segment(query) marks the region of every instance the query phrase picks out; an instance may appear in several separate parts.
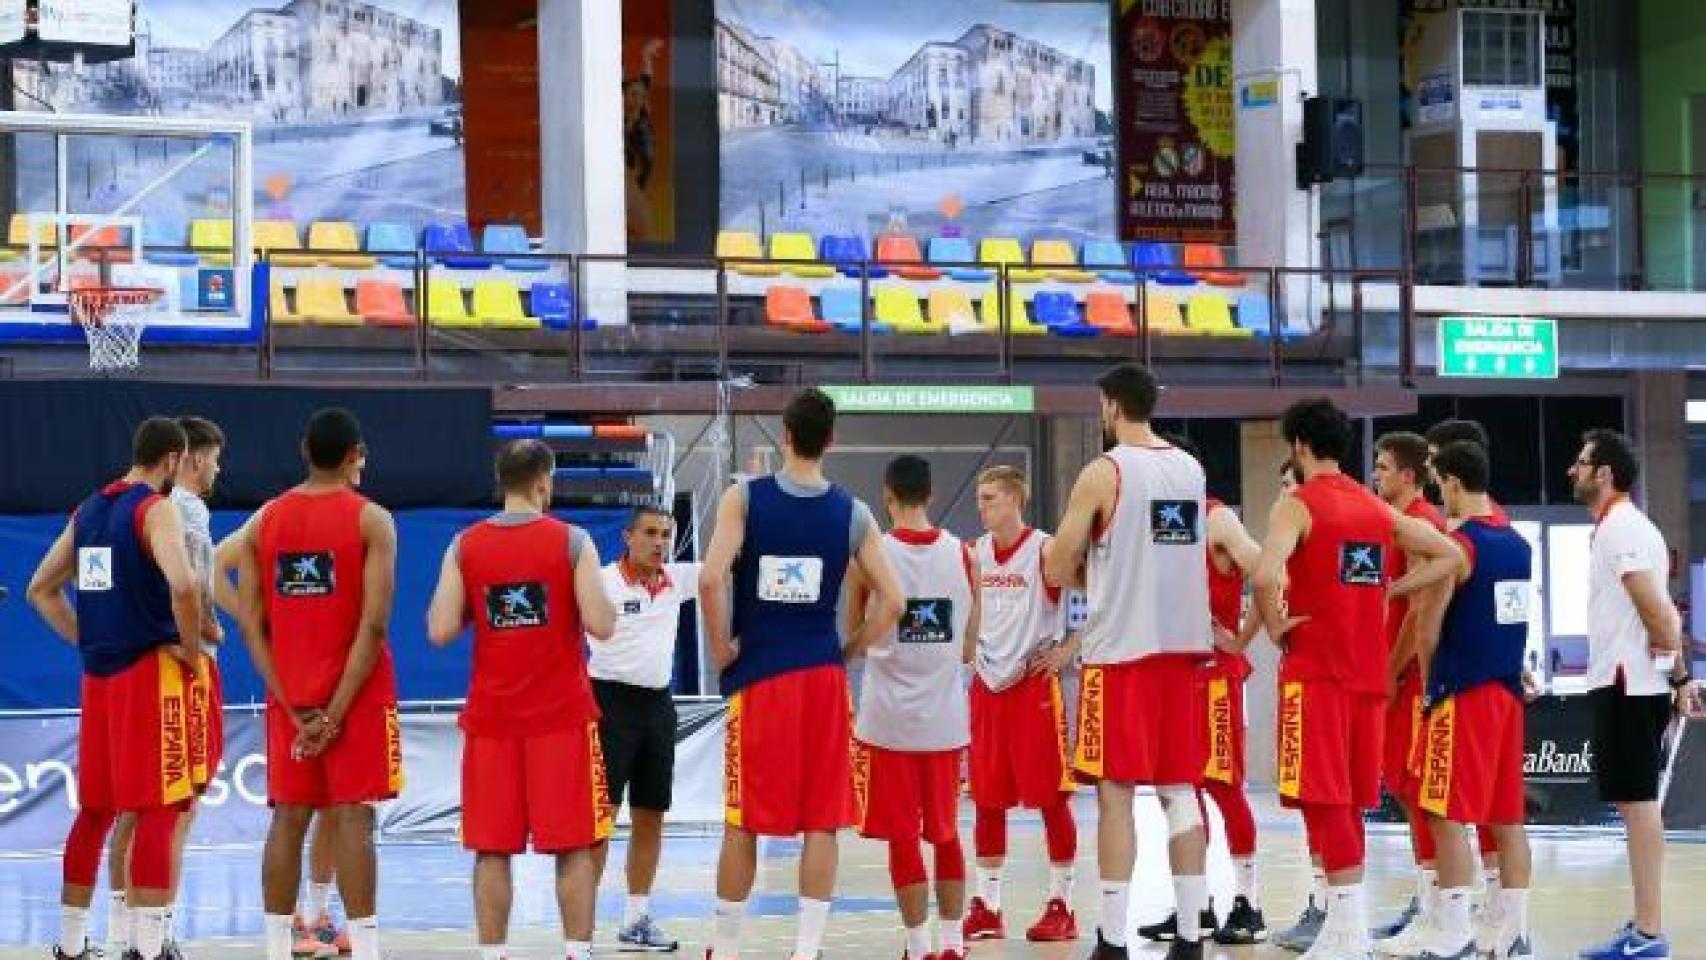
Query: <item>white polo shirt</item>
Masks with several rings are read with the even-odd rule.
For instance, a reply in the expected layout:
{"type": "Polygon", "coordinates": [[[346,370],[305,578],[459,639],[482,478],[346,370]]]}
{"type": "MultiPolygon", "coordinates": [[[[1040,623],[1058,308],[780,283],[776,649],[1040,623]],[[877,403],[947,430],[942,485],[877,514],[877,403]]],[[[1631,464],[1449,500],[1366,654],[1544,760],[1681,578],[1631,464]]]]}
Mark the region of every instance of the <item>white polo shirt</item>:
{"type": "Polygon", "coordinates": [[[649,586],[633,578],[621,559],[604,567],[601,572],[606,592],[617,613],[615,632],[609,641],[590,644],[589,674],[594,678],[653,689],[667,689],[670,685],[681,605],[696,599],[701,563],[666,563],[656,583],[649,586]]]}
{"type": "Polygon", "coordinates": [[[1664,537],[1644,513],[1626,499],[1619,499],[1604,513],[1593,531],[1590,552],[1588,615],[1589,660],[1586,685],[1591,689],[1615,685],[1619,669],[1623,672],[1626,693],[1637,696],[1669,693],[1667,677],[1655,668],[1644,624],[1622,578],[1633,572],[1652,577],[1661,596],[1665,596],[1669,559],[1664,537]]]}

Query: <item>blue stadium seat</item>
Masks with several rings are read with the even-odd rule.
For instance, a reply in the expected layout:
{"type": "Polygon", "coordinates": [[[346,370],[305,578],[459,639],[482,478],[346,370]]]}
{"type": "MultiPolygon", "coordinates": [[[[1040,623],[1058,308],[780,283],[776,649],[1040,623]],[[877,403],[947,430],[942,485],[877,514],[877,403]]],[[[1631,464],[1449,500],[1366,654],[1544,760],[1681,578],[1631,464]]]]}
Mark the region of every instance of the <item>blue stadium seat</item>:
{"type": "Polygon", "coordinates": [[[435,223],[426,226],[421,244],[427,254],[446,267],[454,269],[481,270],[491,268],[495,261],[491,258],[476,255],[471,231],[466,223],[445,224],[435,223]]]}
{"type": "Polygon", "coordinates": [[[1178,257],[1170,245],[1158,242],[1140,241],[1132,245],[1132,265],[1144,279],[1168,286],[1191,286],[1196,284],[1196,278],[1180,269],[1178,257]]]}
{"type": "MultiPolygon", "coordinates": [[[[850,277],[858,277],[860,273],[860,263],[870,259],[865,239],[861,236],[849,234],[826,234],[819,239],[819,260],[834,264],[841,273],[850,277]]],[[[872,264],[867,275],[873,279],[887,276],[887,271],[872,264]]]]}
{"type": "Polygon", "coordinates": [[[844,287],[826,287],[820,291],[820,310],[822,319],[841,332],[859,333],[862,326],[863,301],[857,289],[844,287]]]}
{"type": "Polygon", "coordinates": [[[528,423],[526,424],[494,424],[492,428],[493,439],[501,440],[532,439],[586,440],[594,438],[594,428],[590,425],[572,424],[528,423]]]}
{"type": "MultiPolygon", "coordinates": [[[[481,248],[484,253],[505,255],[518,254],[528,254],[532,252],[531,242],[523,226],[515,224],[488,224],[482,232],[481,248]]],[[[523,257],[506,258],[500,262],[505,269],[513,271],[539,272],[551,268],[548,260],[523,257]]]]}
{"type": "Polygon", "coordinates": [[[1063,291],[1044,291],[1037,292],[1032,302],[1032,317],[1034,321],[1048,327],[1050,332],[1058,336],[1073,337],[1095,337],[1099,332],[1097,328],[1086,323],[1080,318],[1077,302],[1073,294],[1063,291]]]}
{"type": "Polygon", "coordinates": [[[144,261],[155,265],[179,267],[196,266],[199,261],[198,255],[188,250],[189,240],[187,223],[154,217],[144,219],[142,238],[144,261]]]}
{"type": "MultiPolygon", "coordinates": [[[[529,308],[532,315],[540,318],[547,329],[558,330],[569,330],[576,314],[576,306],[572,286],[566,283],[536,283],[531,286],[529,308]]],[[[589,331],[596,328],[595,318],[587,317],[580,320],[582,329],[589,331]]]]}
{"type": "Polygon", "coordinates": [[[1126,284],[1134,282],[1135,274],[1129,270],[1126,252],[1118,241],[1102,240],[1086,240],[1082,246],[1080,257],[1083,267],[1096,271],[1103,280],[1109,283],[1126,284]]]}
{"type": "Polygon", "coordinates": [[[1236,300],[1236,322],[1239,327],[1251,331],[1257,336],[1266,337],[1272,333],[1271,323],[1272,317],[1271,304],[1265,294],[1246,292],[1239,295],[1236,300]]]}
{"type": "MultiPolygon", "coordinates": [[[[977,257],[968,239],[961,237],[935,237],[928,240],[927,259],[930,263],[938,265],[953,263],[965,264],[977,262],[977,257]]],[[[981,283],[990,281],[993,277],[993,270],[963,266],[945,268],[947,275],[952,279],[964,282],[981,283]]]]}
{"type": "Polygon", "coordinates": [[[416,239],[412,228],[404,224],[392,222],[374,222],[367,227],[365,249],[370,253],[380,255],[380,261],[384,266],[395,269],[412,269],[416,264],[416,239]]]}

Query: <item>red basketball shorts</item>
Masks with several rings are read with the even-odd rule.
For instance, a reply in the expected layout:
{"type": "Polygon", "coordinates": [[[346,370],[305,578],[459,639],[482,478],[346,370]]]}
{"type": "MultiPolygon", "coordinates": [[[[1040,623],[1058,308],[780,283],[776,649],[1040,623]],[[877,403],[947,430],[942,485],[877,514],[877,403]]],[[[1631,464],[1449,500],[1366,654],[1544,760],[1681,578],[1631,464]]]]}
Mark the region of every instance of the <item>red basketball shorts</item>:
{"type": "Polygon", "coordinates": [[[1218,782],[1241,788],[1245,781],[1246,753],[1246,725],[1244,699],[1244,687],[1248,669],[1242,658],[1216,657],[1216,667],[1206,680],[1205,704],[1208,757],[1203,770],[1202,780],[1218,782]]]}
{"type": "Polygon", "coordinates": [[[344,719],[341,732],[319,756],[297,760],[290,755],[297,730],[281,706],[269,701],[266,716],[269,803],[322,808],[337,805],[376,802],[396,797],[403,787],[403,771],[400,723],[391,685],[380,683],[378,676],[371,677],[344,719]]]}
{"type": "Polygon", "coordinates": [[[1423,720],[1419,804],[1426,813],[1460,824],[1515,824],[1524,822],[1524,776],[1525,750],[1524,705],[1520,697],[1500,683],[1486,683],[1450,697],[1432,707],[1423,720]]]}
{"type": "Polygon", "coordinates": [[[1074,756],[1074,771],[1080,780],[1153,785],[1195,785],[1201,782],[1208,757],[1205,710],[1208,681],[1214,673],[1214,658],[1204,654],[1159,654],[1120,664],[1085,665],[1082,670],[1078,714],[1078,733],[1074,756]]]}
{"type": "Polygon", "coordinates": [[[216,659],[213,655],[204,655],[194,675],[190,694],[192,781],[198,792],[205,790],[216,774],[222,761],[224,744],[222,678],[216,659]]]}
{"type": "Polygon", "coordinates": [[[588,847],[608,839],[613,829],[614,814],[610,804],[597,720],[591,720],[563,730],[529,736],[510,737],[469,735],[465,737],[462,770],[462,843],[467,849],[481,853],[516,854],[525,852],[529,843],[537,853],[560,853],[588,847]]]}
{"type": "Polygon", "coordinates": [[[726,824],[760,835],[790,836],[809,831],[834,831],[857,823],[852,768],[852,708],[845,672],[838,663],[776,675],[748,686],[729,697],[725,747],[724,795],[726,824]]]}
{"type": "Polygon", "coordinates": [[[897,751],[855,742],[854,779],[860,835],[878,840],[925,841],[934,844],[947,843],[957,835],[957,809],[961,780],[961,750],[927,751],[897,751]]]}
{"type": "Polygon", "coordinates": [[[1394,696],[1387,705],[1382,770],[1386,790],[1407,804],[1415,804],[1419,783],[1415,771],[1417,756],[1413,753],[1422,722],[1420,677],[1418,671],[1410,670],[1399,680],[1394,696]]]}
{"type": "Polygon", "coordinates": [[[970,695],[970,791],[975,804],[981,808],[1006,810],[1018,806],[1047,810],[1075,789],[1068,752],[1067,724],[1059,679],[1046,674],[1032,674],[1000,692],[991,691],[980,678],[973,677],[970,695]]]}
{"type": "Polygon", "coordinates": [[[120,673],[104,677],[83,675],[79,739],[78,798],[82,808],[99,810],[144,811],[190,800],[198,787],[193,775],[198,766],[206,766],[207,733],[192,706],[197,673],[163,648],[148,653],[120,673]]]}
{"type": "Polygon", "coordinates": [[[1282,803],[1373,807],[1378,805],[1386,713],[1386,698],[1383,694],[1348,691],[1334,681],[1322,679],[1288,680],[1282,672],[1279,693],[1277,751],[1278,757],[1277,786],[1282,803]]]}

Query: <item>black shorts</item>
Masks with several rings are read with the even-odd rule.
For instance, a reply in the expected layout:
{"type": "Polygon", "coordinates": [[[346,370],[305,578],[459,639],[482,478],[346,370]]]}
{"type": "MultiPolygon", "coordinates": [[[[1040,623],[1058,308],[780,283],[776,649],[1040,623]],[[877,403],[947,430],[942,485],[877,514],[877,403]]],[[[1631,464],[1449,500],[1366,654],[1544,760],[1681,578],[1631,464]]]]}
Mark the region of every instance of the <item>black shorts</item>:
{"type": "Polygon", "coordinates": [[[1657,801],[1661,775],[1664,765],[1664,736],[1671,719],[1673,698],[1670,694],[1632,696],[1625,693],[1619,685],[1593,689],[1589,694],[1593,715],[1593,744],[1595,775],[1601,799],[1610,804],[1657,801]]]}
{"type": "Polygon", "coordinates": [[[667,812],[671,805],[677,717],[670,691],[635,686],[618,682],[594,679],[593,688],[601,713],[599,726],[612,808],[620,809],[626,794],[632,808],[667,812]]]}

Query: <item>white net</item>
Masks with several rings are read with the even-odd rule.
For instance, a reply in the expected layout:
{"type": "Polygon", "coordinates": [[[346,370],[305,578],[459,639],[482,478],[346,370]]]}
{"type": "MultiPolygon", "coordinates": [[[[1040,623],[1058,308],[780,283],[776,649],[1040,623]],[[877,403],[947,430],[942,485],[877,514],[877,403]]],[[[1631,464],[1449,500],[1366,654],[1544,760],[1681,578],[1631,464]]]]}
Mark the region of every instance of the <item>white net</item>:
{"type": "Polygon", "coordinates": [[[68,300],[72,318],[83,330],[88,344],[90,369],[98,371],[137,369],[140,362],[140,343],[143,331],[162,310],[163,289],[145,287],[92,287],[68,292],[68,300]]]}

